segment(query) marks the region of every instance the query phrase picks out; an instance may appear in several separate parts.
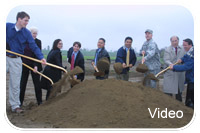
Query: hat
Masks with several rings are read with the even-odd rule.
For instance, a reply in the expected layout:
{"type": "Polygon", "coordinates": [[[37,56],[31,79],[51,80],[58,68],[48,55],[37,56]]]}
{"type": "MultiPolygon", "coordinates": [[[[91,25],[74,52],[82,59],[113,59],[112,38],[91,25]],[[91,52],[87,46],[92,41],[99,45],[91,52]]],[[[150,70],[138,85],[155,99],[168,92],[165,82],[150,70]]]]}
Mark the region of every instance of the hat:
{"type": "Polygon", "coordinates": [[[145,32],[145,33],[149,32],[149,33],[153,34],[153,31],[149,29],[148,28],[145,32]]]}

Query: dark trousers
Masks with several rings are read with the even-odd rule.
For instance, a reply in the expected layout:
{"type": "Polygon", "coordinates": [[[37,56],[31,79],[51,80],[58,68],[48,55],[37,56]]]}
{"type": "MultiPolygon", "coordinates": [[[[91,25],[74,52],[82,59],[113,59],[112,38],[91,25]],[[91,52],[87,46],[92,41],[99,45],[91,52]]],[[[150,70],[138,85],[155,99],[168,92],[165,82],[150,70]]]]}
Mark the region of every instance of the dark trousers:
{"type": "Polygon", "coordinates": [[[187,86],[187,91],[185,105],[189,107],[194,108],[194,83],[188,83],[187,86]]]}
{"type": "MultiPolygon", "coordinates": [[[[179,88],[178,90],[178,94],[176,94],[176,100],[180,101],[181,103],[182,101],[182,91],[181,93],[179,88]]],[[[172,96],[172,94],[170,93],[164,93],[170,96],[172,96]]]]}
{"type": "Polygon", "coordinates": [[[51,91],[51,89],[48,89],[46,95],[46,101],[47,101],[50,95],[51,91]]]}
{"type": "Polygon", "coordinates": [[[105,73],[104,77],[97,76],[96,78],[97,80],[101,80],[108,79],[108,76],[110,75],[106,74],[105,73]]]}
{"type": "MultiPolygon", "coordinates": [[[[40,75],[35,73],[26,67],[24,66],[23,65],[22,72],[22,73],[20,85],[20,101],[22,106],[23,104],[24,99],[26,88],[27,83],[28,79],[30,70],[31,71],[31,75],[32,77],[35,90],[35,93],[38,105],[40,105],[42,102],[42,92],[40,84],[40,75]]],[[[34,66],[29,65],[32,67],[34,66]]]]}

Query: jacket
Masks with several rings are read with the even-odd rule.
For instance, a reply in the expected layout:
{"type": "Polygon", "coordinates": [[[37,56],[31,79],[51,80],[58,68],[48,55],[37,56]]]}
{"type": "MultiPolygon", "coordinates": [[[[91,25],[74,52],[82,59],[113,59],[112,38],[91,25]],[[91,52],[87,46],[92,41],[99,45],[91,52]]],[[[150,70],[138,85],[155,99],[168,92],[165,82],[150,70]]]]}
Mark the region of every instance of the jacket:
{"type": "MultiPolygon", "coordinates": [[[[101,58],[106,57],[107,57],[110,63],[110,58],[109,54],[105,48],[104,46],[99,53],[97,59],[97,63],[101,58]]],[[[105,73],[105,74],[107,78],[109,74],[109,70],[106,70],[105,73]]],[[[95,53],[95,55],[94,60],[91,61],[94,61],[96,56],[96,55],[98,51],[98,48],[95,53]]]]}
{"type": "MultiPolygon", "coordinates": [[[[34,67],[37,66],[38,68],[39,73],[41,70],[42,72],[42,67],[41,63],[36,62],[25,58],[22,58],[23,63],[28,64],[26,65],[30,65],[34,67]]],[[[31,50],[29,46],[29,44],[27,44],[24,50],[24,55],[34,58],[38,58],[36,56],[31,50]]],[[[40,40],[36,38],[35,41],[35,42],[40,49],[41,51],[41,40],[40,40]]]]}
{"type": "MultiPolygon", "coordinates": [[[[123,46],[122,47],[118,49],[117,54],[117,56],[115,62],[125,63],[126,65],[126,57],[127,55],[126,48],[127,47],[123,46]]],[[[129,64],[132,64],[134,66],[137,60],[135,53],[133,48],[130,48],[130,51],[129,64]]],[[[126,68],[124,68],[121,74],[127,74],[128,71],[129,73],[130,68],[128,67],[126,68]]]]}
{"type": "MultiPolygon", "coordinates": [[[[179,89],[181,93],[184,89],[185,73],[186,72],[174,72],[170,70],[169,70],[165,72],[164,75],[163,88],[163,92],[168,93],[174,94],[178,94],[178,89],[179,89]]],[[[175,49],[175,48],[171,46],[170,46],[165,49],[165,50],[163,59],[165,67],[167,67],[171,64],[174,64],[179,59],[183,57],[185,53],[185,49],[184,51],[183,47],[177,46],[177,54],[176,56],[175,49]]]]}
{"type": "Polygon", "coordinates": [[[152,39],[148,41],[145,41],[140,51],[140,55],[141,55],[141,52],[144,51],[145,51],[145,60],[144,65],[145,63],[150,71],[152,70],[155,70],[160,69],[161,65],[160,61],[160,57],[159,50],[157,45],[153,39],[152,39]]]}
{"type": "MultiPolygon", "coordinates": [[[[83,69],[84,73],[79,74],[77,75],[77,79],[80,79],[82,82],[84,80],[85,72],[85,68],[84,63],[85,65],[84,61],[84,57],[82,53],[81,52],[80,50],[77,55],[75,60],[74,67],[78,66],[83,69]]],[[[67,59],[68,57],[68,61],[71,65],[71,60],[73,51],[73,47],[71,47],[68,51],[67,55],[68,55],[67,59]]]]}
{"type": "MultiPolygon", "coordinates": [[[[60,80],[62,75],[62,70],[49,66],[46,66],[44,69],[43,74],[47,76],[52,79],[52,80],[54,83],[60,80]]],[[[57,65],[61,67],[63,67],[62,64],[62,57],[60,49],[54,49],[56,50],[51,50],[48,55],[47,58],[47,62],[52,64],[57,65]]],[[[48,80],[43,77],[41,79],[41,87],[44,89],[48,89],[46,90],[50,89],[51,84],[48,80]]]]}
{"type": "Polygon", "coordinates": [[[181,65],[174,65],[173,70],[179,72],[181,72],[186,71],[185,78],[185,83],[194,83],[194,49],[192,46],[189,51],[181,58],[183,64],[181,65]]]}

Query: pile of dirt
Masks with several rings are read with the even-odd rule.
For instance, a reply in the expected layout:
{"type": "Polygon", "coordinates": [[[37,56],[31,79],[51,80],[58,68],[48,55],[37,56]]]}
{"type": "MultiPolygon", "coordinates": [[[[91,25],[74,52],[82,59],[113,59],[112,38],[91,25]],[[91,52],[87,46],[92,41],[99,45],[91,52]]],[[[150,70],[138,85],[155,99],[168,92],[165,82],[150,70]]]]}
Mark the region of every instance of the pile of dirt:
{"type": "Polygon", "coordinates": [[[105,80],[87,80],[75,86],[69,91],[58,96],[37,107],[24,114],[29,119],[35,122],[47,124],[51,124],[55,127],[64,128],[179,128],[184,126],[189,123],[193,116],[193,110],[183,105],[183,103],[179,102],[157,90],[145,87],[139,83],[136,83],[113,79],[109,79],[105,80]],[[151,118],[148,108],[150,108],[153,115],[155,108],[159,108],[160,112],[166,108],[168,111],[172,110],[176,111],[180,110],[184,113],[182,118],[158,118],[158,114],[156,113],[154,118],[151,118]]]}

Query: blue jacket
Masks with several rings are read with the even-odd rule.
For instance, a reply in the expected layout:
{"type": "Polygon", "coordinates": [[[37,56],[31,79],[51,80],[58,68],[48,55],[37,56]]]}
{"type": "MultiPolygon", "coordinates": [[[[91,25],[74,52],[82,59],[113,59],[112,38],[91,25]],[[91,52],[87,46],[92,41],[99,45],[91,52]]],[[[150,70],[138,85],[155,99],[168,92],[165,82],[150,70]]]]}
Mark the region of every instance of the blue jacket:
{"type": "MultiPolygon", "coordinates": [[[[117,52],[117,56],[115,62],[126,63],[126,58],[127,54],[125,46],[122,46],[117,52]]],[[[129,64],[132,64],[134,66],[137,60],[134,50],[134,49],[131,48],[130,51],[129,64]]],[[[121,74],[127,74],[125,73],[129,72],[130,68],[129,67],[124,69],[123,70],[121,74]]]]}
{"type": "MultiPolygon", "coordinates": [[[[32,36],[30,31],[28,29],[24,28],[23,28],[17,32],[15,29],[15,24],[11,23],[6,23],[6,45],[8,45],[7,48],[8,49],[12,51],[20,54],[24,54],[24,50],[27,44],[28,44],[31,50],[32,51],[33,51],[35,55],[36,55],[38,59],[43,59],[44,57],[42,53],[41,52],[41,51],[35,42],[35,41],[32,36]]],[[[6,53],[9,54],[11,53],[6,53]]]]}
{"type": "Polygon", "coordinates": [[[181,59],[183,64],[181,65],[175,65],[173,68],[173,70],[179,72],[186,71],[186,77],[185,75],[186,80],[185,78],[185,83],[194,83],[194,52],[193,47],[187,52],[188,53],[184,55],[181,59]]]}

